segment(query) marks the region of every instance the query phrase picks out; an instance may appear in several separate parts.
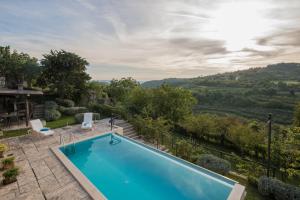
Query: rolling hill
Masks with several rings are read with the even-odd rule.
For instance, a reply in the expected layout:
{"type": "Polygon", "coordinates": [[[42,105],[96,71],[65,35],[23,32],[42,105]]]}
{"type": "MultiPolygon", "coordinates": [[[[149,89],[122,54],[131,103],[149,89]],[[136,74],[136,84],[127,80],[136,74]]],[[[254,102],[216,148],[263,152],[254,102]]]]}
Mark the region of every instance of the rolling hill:
{"type": "Polygon", "coordinates": [[[274,114],[274,119],[277,123],[286,124],[292,123],[294,106],[300,101],[300,63],[280,63],[261,68],[253,68],[246,70],[225,73],[202,77],[186,79],[180,79],[174,78],[155,81],[149,81],[142,84],[143,87],[151,88],[160,86],[162,84],[170,84],[168,85],[183,87],[191,90],[196,98],[198,99],[198,104],[195,108],[195,112],[204,113],[214,113],[224,115],[234,115],[252,119],[262,120],[262,121],[266,120],[266,116],[270,113],[274,114]]]}

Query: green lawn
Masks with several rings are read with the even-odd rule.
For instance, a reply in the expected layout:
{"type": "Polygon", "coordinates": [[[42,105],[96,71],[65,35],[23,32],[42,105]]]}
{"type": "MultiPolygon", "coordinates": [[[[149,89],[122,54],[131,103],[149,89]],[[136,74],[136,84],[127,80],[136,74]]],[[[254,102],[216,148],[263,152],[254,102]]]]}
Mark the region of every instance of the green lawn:
{"type": "Polygon", "coordinates": [[[3,135],[1,137],[0,135],[0,139],[5,138],[14,137],[23,135],[27,134],[28,128],[24,128],[26,129],[11,130],[7,131],[3,131],[3,135]]]}
{"type": "Polygon", "coordinates": [[[74,116],[62,116],[61,118],[55,121],[48,122],[46,123],[46,127],[48,127],[52,129],[63,127],[69,125],[76,124],[76,120],[75,120],[74,116]]]}
{"type": "MultiPolygon", "coordinates": [[[[52,129],[63,127],[67,125],[77,124],[76,123],[74,116],[62,116],[61,118],[55,121],[49,122],[46,123],[46,126],[52,129]]],[[[0,139],[5,138],[21,136],[27,134],[27,130],[28,132],[29,128],[24,128],[26,129],[22,129],[14,130],[4,131],[2,136],[0,136],[0,139]]]]}

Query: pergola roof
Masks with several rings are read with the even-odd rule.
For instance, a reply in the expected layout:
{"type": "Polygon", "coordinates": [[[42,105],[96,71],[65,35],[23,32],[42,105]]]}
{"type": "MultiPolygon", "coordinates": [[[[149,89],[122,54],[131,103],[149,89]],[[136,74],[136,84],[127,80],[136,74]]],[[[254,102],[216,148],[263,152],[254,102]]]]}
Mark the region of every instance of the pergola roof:
{"type": "Polygon", "coordinates": [[[43,93],[44,92],[35,90],[31,90],[23,89],[25,90],[12,89],[4,88],[0,88],[0,95],[8,95],[6,96],[13,95],[43,95],[43,93]]]}

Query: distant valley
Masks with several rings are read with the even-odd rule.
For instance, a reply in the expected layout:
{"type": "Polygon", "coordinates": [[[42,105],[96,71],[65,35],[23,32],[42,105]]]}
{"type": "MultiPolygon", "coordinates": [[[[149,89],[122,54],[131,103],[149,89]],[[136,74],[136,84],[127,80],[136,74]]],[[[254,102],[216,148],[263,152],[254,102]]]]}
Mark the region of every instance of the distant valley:
{"type": "Polygon", "coordinates": [[[291,124],[295,105],[300,101],[300,63],[280,63],[267,66],[263,68],[253,68],[246,70],[225,73],[202,77],[186,79],[180,79],[174,78],[155,81],[148,81],[142,84],[143,87],[151,88],[160,86],[162,84],[167,84],[187,88],[191,90],[198,101],[198,105],[193,109],[197,113],[213,113],[223,115],[233,115],[258,120],[265,121],[269,113],[273,114],[274,121],[281,124],[291,124]]]}

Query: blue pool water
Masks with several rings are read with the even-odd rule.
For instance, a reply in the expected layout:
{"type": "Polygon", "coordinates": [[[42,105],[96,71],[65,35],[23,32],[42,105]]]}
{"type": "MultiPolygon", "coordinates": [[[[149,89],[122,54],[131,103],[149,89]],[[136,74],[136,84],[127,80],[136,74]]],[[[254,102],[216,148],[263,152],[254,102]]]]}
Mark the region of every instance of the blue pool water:
{"type": "Polygon", "coordinates": [[[112,136],[118,139],[111,143],[111,134],[107,134],[80,142],[75,145],[76,150],[75,153],[61,147],[61,150],[80,171],[105,195],[107,199],[112,200],[128,199],[135,200],[181,200],[185,199],[198,200],[226,200],[230,193],[235,183],[232,181],[216,174],[183,161],[174,157],[137,143],[133,141],[114,134],[112,136]]]}

